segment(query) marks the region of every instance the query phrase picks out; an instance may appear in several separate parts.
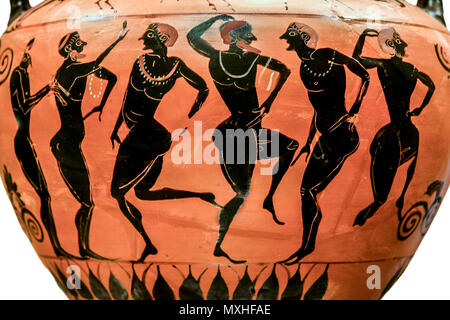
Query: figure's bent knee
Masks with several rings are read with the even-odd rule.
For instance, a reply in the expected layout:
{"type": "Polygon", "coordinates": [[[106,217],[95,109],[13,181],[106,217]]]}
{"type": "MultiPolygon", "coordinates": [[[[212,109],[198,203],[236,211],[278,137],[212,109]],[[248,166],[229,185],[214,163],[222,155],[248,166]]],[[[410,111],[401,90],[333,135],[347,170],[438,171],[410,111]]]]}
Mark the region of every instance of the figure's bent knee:
{"type": "Polygon", "coordinates": [[[115,85],[117,83],[118,79],[116,75],[115,74],[111,74],[109,77],[109,82],[113,85],[115,85]]]}
{"type": "MultiPolygon", "coordinates": [[[[143,185],[137,185],[134,189],[135,196],[139,199],[142,200],[148,200],[150,189],[149,191],[149,186],[143,185]]],[[[160,194],[163,194],[170,190],[169,188],[163,188],[158,191],[162,193],[160,194]]]]}
{"type": "Polygon", "coordinates": [[[118,187],[113,185],[111,188],[111,196],[117,200],[124,197],[125,193],[125,192],[118,187]]]}
{"type": "Polygon", "coordinates": [[[148,190],[138,189],[140,188],[136,188],[134,189],[135,195],[136,197],[141,200],[145,200],[145,194],[148,193],[148,190]]]}

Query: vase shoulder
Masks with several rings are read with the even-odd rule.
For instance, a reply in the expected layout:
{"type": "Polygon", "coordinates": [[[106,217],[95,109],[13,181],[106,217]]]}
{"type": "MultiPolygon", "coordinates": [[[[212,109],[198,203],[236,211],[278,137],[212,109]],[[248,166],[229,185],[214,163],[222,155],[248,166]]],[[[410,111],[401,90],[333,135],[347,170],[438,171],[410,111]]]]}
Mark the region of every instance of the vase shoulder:
{"type": "Polygon", "coordinates": [[[192,0],[188,1],[168,0],[135,1],[103,0],[47,0],[28,10],[8,27],[8,31],[16,30],[18,24],[29,27],[69,20],[80,19],[85,22],[106,20],[121,17],[127,17],[136,19],[143,18],[152,18],[170,15],[197,15],[225,13],[239,15],[280,15],[295,16],[299,18],[327,18],[351,24],[369,20],[384,23],[407,23],[430,28],[446,32],[445,26],[417,7],[402,0],[365,0],[361,1],[353,0],[331,1],[323,0],[315,1],[263,0],[265,1],[247,0],[192,0]]]}

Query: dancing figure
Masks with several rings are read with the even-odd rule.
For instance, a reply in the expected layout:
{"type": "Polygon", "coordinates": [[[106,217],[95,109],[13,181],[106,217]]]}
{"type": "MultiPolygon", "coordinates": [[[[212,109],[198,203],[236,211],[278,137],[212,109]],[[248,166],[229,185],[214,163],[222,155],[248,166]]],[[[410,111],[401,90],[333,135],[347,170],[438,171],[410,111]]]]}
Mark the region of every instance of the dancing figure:
{"type": "Polygon", "coordinates": [[[223,250],[222,245],[227,232],[234,218],[248,196],[255,165],[249,158],[252,146],[256,145],[257,159],[271,159],[275,157],[280,158],[274,169],[271,187],[264,201],[263,208],[270,212],[275,222],[279,224],[283,224],[276,216],[273,201],[274,194],[286,173],[298,147],[298,142],[280,133],[262,128],[261,122],[269,112],[277,96],[290,74],[290,70],[282,63],[275,59],[261,55],[259,50],[251,46],[252,42],[257,40],[252,31],[252,27],[247,21],[236,21],[233,17],[226,15],[219,15],[204,22],[192,29],[188,34],[188,40],[191,46],[199,53],[209,59],[209,68],[210,74],[218,91],[231,114],[228,118],[219,125],[216,130],[228,141],[232,132],[244,132],[251,141],[243,148],[237,145],[219,143],[219,138],[215,140],[216,146],[220,151],[222,172],[235,193],[234,197],[229,201],[221,211],[219,217],[220,230],[214,252],[216,257],[224,257],[234,263],[245,263],[245,261],[234,260],[223,250]],[[280,76],[269,96],[260,106],[255,83],[258,65],[279,73],[280,76]],[[202,38],[203,34],[217,21],[225,21],[219,30],[225,44],[229,45],[229,49],[225,51],[216,50],[212,45],[202,38]],[[242,164],[233,157],[228,157],[228,153],[242,157],[238,152],[245,148],[245,160],[242,164]],[[274,134],[278,135],[278,145],[272,145],[274,134]],[[278,147],[276,156],[268,151],[278,147]]]}
{"type": "Polygon", "coordinates": [[[124,101],[122,109],[111,137],[113,148],[116,142],[120,144],[114,171],[111,189],[112,196],[116,199],[122,212],[140,234],[145,242],[145,248],[138,261],[143,262],[147,256],[157,254],[157,250],[151,241],[144,228],[142,221],[142,215],[136,207],[125,198],[126,194],[133,188],[138,199],[150,201],[193,198],[197,198],[217,206],[215,202],[215,196],[211,193],[202,193],[166,188],[158,190],[151,190],[155,184],[162,170],[164,154],[168,152],[172,143],[171,134],[154,117],[157,109],[165,95],[174,87],[177,79],[184,78],[194,89],[198,90],[198,95],[188,116],[192,118],[199,110],[208,96],[209,91],[204,80],[187,66],[182,60],[176,57],[169,57],[167,48],[174,45],[178,37],[177,31],[170,25],[159,23],[152,23],[140,39],[144,44],[144,49],[149,51],[139,57],[134,63],[124,101]],[[124,121],[130,131],[122,143],[119,137],[118,132],[124,121]]]}
{"type": "Polygon", "coordinates": [[[355,220],[354,225],[363,226],[369,218],[373,216],[377,211],[387,200],[397,172],[399,167],[409,162],[406,180],[403,190],[396,203],[399,219],[403,208],[405,195],[414,175],[417,162],[419,143],[419,133],[410,118],[420,115],[425,107],[429,104],[435,90],[434,84],[430,77],[408,62],[403,61],[407,44],[392,27],[378,32],[372,29],[366,29],[361,35],[355,48],[353,56],[367,69],[377,68],[378,75],[384,94],[391,122],[379,130],[370,146],[371,162],[371,179],[374,202],[359,213],[355,220]],[[367,37],[378,37],[379,44],[383,51],[391,55],[391,59],[372,58],[362,56],[362,51],[367,37]],[[418,80],[428,87],[427,93],[420,107],[410,111],[411,97],[415,89],[418,80]]]}
{"type": "Polygon", "coordinates": [[[314,114],[306,144],[301,150],[293,165],[304,153],[308,163],[304,173],[301,188],[303,230],[302,243],[298,251],[297,251],[282,263],[295,264],[314,251],[319,225],[322,218],[322,213],[317,198],[340,172],[347,158],[359,148],[359,136],[352,119],[359,111],[363,99],[367,91],[370,79],[368,73],[358,61],[333,49],[325,48],[316,49],[318,38],[317,32],[311,27],[301,23],[292,23],[281,37],[289,44],[288,51],[295,50],[301,61],[300,74],[302,81],[308,92],[309,99],[314,109],[314,114]],[[357,97],[351,109],[347,112],[345,99],[346,87],[346,72],[345,67],[361,79],[361,83],[357,97]],[[311,154],[311,144],[318,131],[321,134],[311,154]]]}

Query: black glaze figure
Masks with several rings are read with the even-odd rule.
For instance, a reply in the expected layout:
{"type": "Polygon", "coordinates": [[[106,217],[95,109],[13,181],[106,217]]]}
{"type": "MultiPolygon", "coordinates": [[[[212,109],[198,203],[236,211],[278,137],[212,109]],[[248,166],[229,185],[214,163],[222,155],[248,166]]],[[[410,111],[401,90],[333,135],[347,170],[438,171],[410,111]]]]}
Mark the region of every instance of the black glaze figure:
{"type": "Polygon", "coordinates": [[[92,196],[89,173],[81,147],[85,134],[84,120],[81,108],[86,89],[88,76],[92,74],[99,78],[108,82],[100,104],[92,110],[90,114],[98,112],[100,121],[103,109],[114,86],[117,81],[117,77],[105,68],[100,65],[117,44],[127,35],[125,22],[124,26],[117,40],[110,46],[94,61],[86,63],[82,63],[77,60],[84,57],[82,53],[87,43],[82,40],[78,32],[68,34],[62,38],[59,48],[59,54],[65,58],[64,62],[57,72],[55,80],[56,90],[55,94],[57,106],[61,122],[61,128],[51,140],[51,148],[57,162],[61,176],[72,194],[81,206],[77,213],[75,221],[78,232],[80,253],[83,258],[105,259],[90,249],[89,242],[89,232],[94,204],[92,196]]]}
{"type": "Polygon", "coordinates": [[[111,189],[112,196],[116,199],[122,212],[140,234],[147,245],[138,261],[143,262],[148,255],[154,255],[158,253],[146,232],[142,223],[142,215],[136,207],[125,199],[126,194],[133,188],[138,199],[150,201],[193,198],[197,198],[217,206],[213,193],[201,193],[165,188],[158,190],[151,190],[155,184],[162,170],[164,154],[168,152],[172,143],[171,134],[153,117],[162,99],[174,86],[177,79],[182,78],[189,84],[198,91],[198,96],[189,114],[189,118],[193,117],[199,110],[208,96],[209,91],[204,80],[189,68],[180,58],[167,56],[167,47],[173,46],[179,34],[171,25],[152,23],[140,39],[144,42],[144,50],[151,50],[138,58],[133,66],[122,109],[111,137],[113,148],[116,142],[120,144],[114,171],[111,189]],[[122,143],[117,132],[125,121],[129,131],[127,136],[122,143]]]}
{"type": "Polygon", "coordinates": [[[37,156],[30,134],[30,119],[32,110],[50,91],[50,85],[46,86],[33,95],[30,93],[30,79],[28,70],[32,65],[32,60],[30,52],[34,43],[34,38],[28,44],[19,66],[13,70],[10,81],[11,101],[14,115],[18,125],[18,130],[15,136],[14,143],[15,153],[25,176],[40,198],[41,209],[40,210],[41,219],[48,234],[56,256],[74,257],[62,249],[58,239],[51,206],[51,200],[46,180],[37,156]]]}
{"type": "MultiPolygon", "coordinates": [[[[268,113],[277,96],[290,74],[290,70],[282,63],[276,59],[260,55],[259,50],[251,47],[251,43],[257,40],[249,23],[244,21],[236,21],[233,17],[226,15],[219,15],[208,20],[195,27],[188,34],[188,40],[191,46],[199,53],[209,59],[209,71],[218,91],[232,115],[221,123],[216,129],[225,138],[230,131],[242,130],[254,138],[254,145],[258,146],[257,159],[274,158],[267,150],[273,150],[272,141],[272,130],[266,130],[267,135],[263,138],[259,137],[262,127],[261,122],[268,113]],[[258,99],[255,83],[258,65],[279,73],[280,77],[266,101],[260,105],[258,99]],[[201,37],[216,21],[225,21],[220,30],[224,43],[229,45],[229,49],[225,51],[216,50],[213,46],[201,37]]],[[[235,161],[229,161],[227,153],[237,154],[236,150],[239,146],[233,145],[234,150],[229,150],[229,144],[218,143],[215,139],[216,145],[220,151],[222,172],[235,193],[234,197],[225,206],[220,213],[219,218],[220,230],[214,253],[218,257],[224,257],[234,263],[245,263],[245,261],[233,260],[222,248],[222,244],[229,228],[234,218],[248,196],[252,177],[255,166],[247,157],[245,163],[240,164],[235,161]]],[[[262,206],[271,213],[275,222],[283,225],[276,217],[273,201],[274,194],[287,171],[298,147],[298,142],[280,133],[279,138],[278,162],[276,166],[269,192],[262,206]]],[[[249,147],[245,151],[247,156],[250,152],[249,147]]]]}
{"type": "Polygon", "coordinates": [[[335,50],[327,48],[315,49],[318,39],[318,35],[314,29],[302,23],[292,23],[281,37],[289,44],[288,51],[295,50],[301,60],[300,75],[304,85],[308,92],[308,97],[315,111],[307,141],[294,163],[301,155],[306,154],[307,166],[303,178],[301,189],[303,228],[303,236],[301,248],[282,263],[292,264],[296,263],[314,251],[316,238],[320,222],[322,218],[322,213],[316,197],[331,183],[341,170],[347,158],[359,148],[359,136],[351,118],[358,113],[369,84],[369,74],[357,60],[346,56],[335,50]],[[362,82],[356,100],[351,109],[347,112],[345,99],[346,87],[346,72],[344,67],[361,78],[362,82]],[[311,144],[318,130],[321,135],[311,154],[311,144]]]}
{"type": "Polygon", "coordinates": [[[371,29],[366,29],[361,35],[355,48],[353,56],[367,69],[377,68],[378,75],[386,100],[391,122],[382,128],[376,135],[371,145],[370,150],[372,159],[371,164],[371,177],[374,202],[358,214],[353,225],[363,226],[368,219],[373,216],[382,205],[386,202],[399,167],[410,162],[404,187],[402,192],[396,204],[400,218],[406,192],[413,178],[416,166],[419,146],[419,133],[410,118],[420,115],[423,110],[429,103],[435,91],[435,87],[431,78],[411,64],[403,61],[407,44],[393,28],[388,28],[379,32],[371,29]],[[378,37],[378,41],[381,48],[392,56],[392,59],[371,58],[362,56],[363,47],[367,36],[372,37],[378,37]],[[418,80],[428,87],[428,91],[420,107],[410,111],[411,98],[418,80]]]}

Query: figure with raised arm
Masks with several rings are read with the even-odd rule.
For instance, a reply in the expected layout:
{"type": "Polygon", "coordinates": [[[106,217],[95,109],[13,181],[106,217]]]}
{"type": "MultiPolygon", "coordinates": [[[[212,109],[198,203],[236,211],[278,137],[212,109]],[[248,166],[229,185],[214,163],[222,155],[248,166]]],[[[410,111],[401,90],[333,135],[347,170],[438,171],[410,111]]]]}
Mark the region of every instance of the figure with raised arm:
{"type": "Polygon", "coordinates": [[[84,258],[105,259],[91,250],[89,243],[89,236],[92,214],[94,207],[92,196],[89,173],[81,147],[85,134],[84,120],[81,108],[87,85],[87,79],[90,74],[108,82],[100,104],[88,114],[99,113],[100,121],[103,109],[118,78],[113,73],[101,66],[102,62],[119,42],[123,40],[127,33],[125,22],[117,40],[111,45],[94,61],[83,63],[78,61],[84,57],[82,53],[87,43],[81,39],[79,33],[75,32],[65,35],[61,40],[59,46],[59,53],[65,59],[62,65],[57,71],[55,80],[56,88],[56,102],[61,122],[61,128],[51,140],[51,149],[57,161],[61,176],[74,197],[80,204],[80,208],[76,214],[75,223],[78,231],[78,235],[80,255],[84,258]]]}
{"type": "Polygon", "coordinates": [[[388,28],[378,32],[372,29],[366,29],[361,35],[355,48],[353,56],[367,69],[377,68],[378,75],[384,94],[391,122],[379,130],[370,146],[370,153],[372,158],[370,170],[374,202],[359,213],[355,220],[354,225],[363,226],[387,200],[397,172],[399,167],[409,162],[406,180],[403,190],[396,203],[400,219],[407,190],[413,178],[417,161],[419,145],[419,133],[412,121],[412,117],[419,116],[430,101],[435,91],[435,85],[429,76],[419,70],[413,65],[402,60],[406,54],[407,44],[393,28],[388,28]],[[390,59],[364,57],[362,53],[365,42],[367,36],[377,38],[379,44],[383,51],[391,55],[390,59]],[[410,111],[411,97],[415,89],[418,80],[428,87],[427,93],[420,107],[410,111]]]}
{"type": "Polygon", "coordinates": [[[122,109],[111,137],[112,144],[119,143],[120,145],[114,170],[111,192],[123,213],[142,237],[145,243],[145,247],[138,261],[142,262],[150,255],[159,253],[151,241],[144,228],[142,221],[142,215],[136,207],[124,197],[133,188],[138,199],[148,201],[196,198],[218,206],[215,202],[215,196],[211,193],[202,193],[166,188],[156,190],[152,189],[161,173],[164,154],[168,152],[172,143],[171,134],[155,118],[155,113],[165,95],[170,92],[178,79],[182,78],[199,93],[187,117],[192,118],[200,109],[208,95],[209,91],[204,80],[187,66],[180,58],[168,56],[168,48],[174,45],[178,37],[178,33],[176,29],[169,25],[161,23],[152,23],[139,40],[143,41],[146,52],[135,61],[130,77],[122,109]],[[127,137],[122,142],[117,133],[124,121],[129,130],[127,137]]]}
{"type": "Polygon", "coordinates": [[[339,173],[348,157],[357,151],[359,144],[359,136],[352,119],[359,111],[363,99],[367,91],[370,79],[368,73],[358,61],[330,48],[316,48],[319,37],[316,31],[311,27],[302,23],[292,23],[281,37],[289,44],[288,51],[295,50],[301,61],[300,74],[303,83],[307,90],[309,99],[314,109],[314,113],[307,142],[300,152],[293,164],[298,160],[301,155],[306,154],[307,166],[305,170],[301,186],[303,233],[301,246],[296,252],[283,262],[289,264],[297,263],[315,250],[315,244],[320,222],[322,218],[322,214],[317,197],[333,180],[339,173]],[[346,90],[346,68],[360,78],[361,82],[356,100],[350,110],[347,111],[345,98],[346,90]],[[311,144],[318,131],[321,134],[311,153],[311,144]]]}
{"type": "Polygon", "coordinates": [[[273,197],[288,169],[298,147],[298,142],[280,133],[262,128],[261,122],[270,111],[277,96],[290,74],[290,70],[281,62],[276,59],[265,56],[250,44],[257,39],[252,31],[252,27],[247,21],[236,21],[233,17],[226,15],[219,15],[204,22],[192,29],[188,34],[188,40],[191,46],[199,53],[209,59],[209,68],[210,74],[219,93],[231,114],[228,118],[219,125],[216,130],[228,142],[231,132],[244,132],[251,141],[244,149],[245,153],[237,156],[245,156],[245,160],[241,163],[235,159],[239,145],[222,144],[219,138],[214,140],[221,155],[221,167],[223,174],[235,193],[235,195],[220,212],[219,219],[220,229],[214,253],[218,257],[224,257],[234,263],[245,263],[245,261],[234,260],[223,250],[222,244],[229,228],[234,218],[248,196],[255,165],[254,161],[249,160],[252,146],[256,145],[257,160],[278,158],[278,162],[274,169],[270,189],[264,201],[263,208],[271,213],[274,221],[278,224],[283,224],[276,216],[273,197]],[[260,106],[255,82],[258,66],[262,66],[279,73],[279,77],[268,98],[260,106]],[[222,51],[216,49],[201,36],[218,21],[224,22],[220,29],[220,33],[224,43],[229,46],[228,50],[222,51]],[[273,154],[267,151],[275,149],[279,149],[273,154]],[[275,144],[275,134],[278,138],[275,144]],[[234,157],[228,157],[232,153],[234,157]]]}

